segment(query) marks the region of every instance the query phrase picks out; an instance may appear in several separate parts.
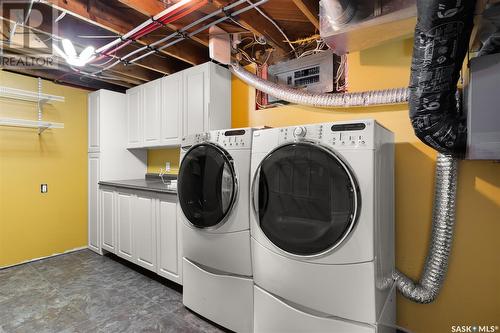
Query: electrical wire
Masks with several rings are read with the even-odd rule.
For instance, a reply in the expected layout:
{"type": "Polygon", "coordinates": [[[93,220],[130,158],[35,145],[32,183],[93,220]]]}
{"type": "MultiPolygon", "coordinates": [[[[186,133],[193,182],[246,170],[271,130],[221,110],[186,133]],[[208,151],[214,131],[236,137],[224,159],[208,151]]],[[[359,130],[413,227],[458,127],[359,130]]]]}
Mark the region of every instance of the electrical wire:
{"type": "MultiPolygon", "coordinates": [[[[289,45],[296,57],[298,56],[298,55],[294,46],[291,42],[290,40],[283,30],[279,26],[275,21],[262,11],[259,7],[255,7],[256,10],[266,19],[275,26],[278,31],[282,34],[285,39],[285,40],[289,45]]],[[[253,5],[253,4],[250,0],[246,0],[249,4],[253,5]]]]}
{"type": "Polygon", "coordinates": [[[347,83],[348,85],[347,76],[347,56],[343,54],[340,58],[340,63],[337,69],[336,74],[334,81],[336,86],[336,92],[345,92],[347,89],[347,83]],[[343,78],[343,84],[340,84],[342,80],[343,78]]]}
{"type": "Polygon", "coordinates": [[[309,42],[313,42],[321,38],[320,35],[316,34],[309,37],[303,38],[293,41],[290,42],[293,44],[297,44],[301,45],[309,42]]]}
{"type": "MultiPolygon", "coordinates": [[[[310,55],[318,53],[325,52],[326,50],[324,49],[326,45],[326,44],[321,38],[319,39],[314,40],[316,43],[317,44],[315,49],[306,51],[299,55],[298,58],[301,58],[310,55]]],[[[307,45],[303,48],[307,48],[312,42],[307,45]]]]}

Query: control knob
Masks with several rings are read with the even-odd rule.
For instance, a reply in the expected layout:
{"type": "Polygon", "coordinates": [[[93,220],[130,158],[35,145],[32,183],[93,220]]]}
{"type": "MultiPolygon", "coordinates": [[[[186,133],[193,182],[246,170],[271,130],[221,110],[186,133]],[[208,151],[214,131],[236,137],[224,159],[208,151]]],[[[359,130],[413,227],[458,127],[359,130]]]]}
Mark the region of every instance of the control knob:
{"type": "Polygon", "coordinates": [[[293,133],[295,137],[299,138],[303,138],[305,137],[307,133],[307,129],[304,127],[296,127],[293,133]]]}

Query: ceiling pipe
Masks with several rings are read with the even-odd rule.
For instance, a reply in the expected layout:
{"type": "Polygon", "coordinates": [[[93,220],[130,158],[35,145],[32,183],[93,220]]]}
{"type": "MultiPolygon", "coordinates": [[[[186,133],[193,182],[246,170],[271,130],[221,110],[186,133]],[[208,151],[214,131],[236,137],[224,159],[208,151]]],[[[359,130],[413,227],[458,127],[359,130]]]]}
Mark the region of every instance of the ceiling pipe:
{"type": "Polygon", "coordinates": [[[218,9],[207,15],[189,24],[177,31],[149,45],[145,46],[133,51],[132,52],[121,57],[117,61],[98,71],[89,74],[94,75],[98,75],[105,71],[110,69],[139,53],[146,50],[150,50],[150,51],[129,61],[129,63],[134,63],[144,58],[156,53],[181,41],[191,37],[205,30],[230,18],[252,9],[267,2],[269,0],[262,0],[218,19],[190,33],[186,33],[190,29],[218,15],[223,14],[232,9],[246,2],[246,0],[239,0],[222,8],[218,9]],[[159,48],[155,47],[176,37],[179,37],[173,41],[159,48]]]}
{"type": "MultiPolygon", "coordinates": [[[[225,16],[214,21],[196,30],[169,43],[157,49],[158,52],[169,47],[176,44],[181,41],[189,38],[211,27],[227,20],[235,17],[246,11],[256,8],[261,5],[267,2],[269,0],[262,0],[253,4],[236,11],[230,14],[226,14],[225,16]]],[[[154,51],[145,54],[132,60],[131,63],[133,63],[141,59],[154,53],[154,51]]]]}
{"type": "Polygon", "coordinates": [[[206,4],[209,0],[196,0],[193,4],[193,0],[183,0],[157,14],[122,36],[96,50],[96,53],[113,52],[108,50],[126,41],[131,40],[136,40],[152,32],[166,24],[185,16],[202,6],[206,4]]]}

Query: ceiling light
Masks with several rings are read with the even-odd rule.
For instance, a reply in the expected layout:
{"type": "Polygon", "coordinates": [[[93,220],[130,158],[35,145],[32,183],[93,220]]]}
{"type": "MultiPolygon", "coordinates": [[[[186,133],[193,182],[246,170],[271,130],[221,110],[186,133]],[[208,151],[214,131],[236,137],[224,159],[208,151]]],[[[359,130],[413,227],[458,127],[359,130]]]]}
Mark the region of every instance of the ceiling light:
{"type": "Polygon", "coordinates": [[[79,56],[72,42],[68,39],[63,39],[62,44],[63,50],[58,45],[54,44],[53,46],[55,51],[69,64],[73,66],[79,67],[83,67],[91,61],[96,58],[95,51],[94,47],[89,46],[82,51],[79,56]]]}

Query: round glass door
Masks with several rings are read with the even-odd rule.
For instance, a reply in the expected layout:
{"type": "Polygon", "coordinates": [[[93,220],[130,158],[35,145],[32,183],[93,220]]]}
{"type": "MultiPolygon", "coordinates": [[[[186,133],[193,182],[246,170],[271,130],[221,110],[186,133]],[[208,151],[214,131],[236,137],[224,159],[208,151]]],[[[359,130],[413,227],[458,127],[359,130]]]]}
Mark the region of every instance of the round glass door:
{"type": "Polygon", "coordinates": [[[178,191],[179,203],[184,214],[192,225],[199,228],[213,228],[224,222],[230,213],[236,197],[237,183],[233,165],[231,158],[227,152],[220,148],[210,143],[204,143],[192,147],[186,154],[181,164],[179,171],[179,182],[178,191]]]}
{"type": "Polygon", "coordinates": [[[359,196],[356,184],[351,172],[344,162],[330,150],[317,144],[302,142],[282,146],[271,153],[263,160],[255,176],[254,187],[254,208],[258,217],[260,227],[269,240],[281,249],[289,253],[302,256],[309,256],[318,255],[336,247],[345,239],[352,229],[356,221],[359,204],[359,196]]]}

